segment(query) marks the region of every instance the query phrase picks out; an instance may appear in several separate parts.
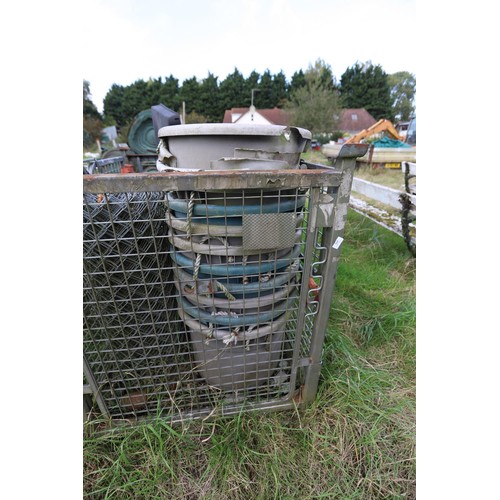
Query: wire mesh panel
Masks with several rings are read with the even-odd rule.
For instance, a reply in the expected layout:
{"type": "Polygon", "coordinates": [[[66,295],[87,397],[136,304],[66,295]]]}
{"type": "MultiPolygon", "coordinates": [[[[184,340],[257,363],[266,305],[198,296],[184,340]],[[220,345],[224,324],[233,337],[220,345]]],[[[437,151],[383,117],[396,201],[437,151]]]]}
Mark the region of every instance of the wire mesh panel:
{"type": "Polygon", "coordinates": [[[322,344],[324,332],[316,333],[317,317],[328,315],[329,303],[322,313],[321,293],[333,284],[325,274],[325,261],[335,259],[337,249],[322,247],[326,232],[334,232],[344,171],[316,171],[280,173],[280,178],[269,177],[269,173],[250,173],[147,174],[84,176],[83,217],[84,282],[84,373],[101,411],[113,419],[130,419],[161,414],[175,420],[217,413],[227,414],[244,409],[265,409],[289,407],[301,402],[301,389],[309,387],[307,399],[314,393],[318,373],[310,368],[320,363],[320,355],[310,356],[317,343],[322,344]]]}
{"type": "Polygon", "coordinates": [[[84,173],[89,174],[100,174],[115,173],[119,173],[124,165],[124,159],[121,155],[117,157],[113,157],[100,159],[84,160],[83,165],[84,169],[84,173]]]}

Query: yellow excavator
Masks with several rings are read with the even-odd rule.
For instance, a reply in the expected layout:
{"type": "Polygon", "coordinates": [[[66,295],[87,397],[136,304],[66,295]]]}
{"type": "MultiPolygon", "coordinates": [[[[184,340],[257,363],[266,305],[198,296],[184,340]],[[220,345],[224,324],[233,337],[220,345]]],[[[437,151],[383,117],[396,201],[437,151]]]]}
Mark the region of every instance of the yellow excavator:
{"type": "Polygon", "coordinates": [[[403,137],[400,136],[391,121],[384,119],[380,119],[380,120],[367,129],[365,129],[353,136],[352,136],[345,141],[345,144],[349,144],[358,143],[362,140],[377,133],[381,132],[385,132],[394,139],[401,141],[403,141],[403,137]]]}

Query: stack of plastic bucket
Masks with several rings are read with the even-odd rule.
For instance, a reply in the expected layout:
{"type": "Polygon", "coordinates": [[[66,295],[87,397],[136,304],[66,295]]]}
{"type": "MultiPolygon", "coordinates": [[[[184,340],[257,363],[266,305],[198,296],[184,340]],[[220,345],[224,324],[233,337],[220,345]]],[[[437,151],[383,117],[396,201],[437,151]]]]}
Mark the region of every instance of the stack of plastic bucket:
{"type": "MultiPolygon", "coordinates": [[[[191,349],[199,374],[212,386],[228,391],[251,390],[270,380],[280,361],[286,325],[298,296],[301,226],[305,197],[295,190],[277,191],[250,188],[242,190],[199,192],[168,192],[168,208],[166,216],[174,263],[174,273],[178,296],[179,312],[188,332],[191,349]]],[[[311,136],[308,130],[278,126],[256,126],[224,124],[170,126],[159,130],[160,142],[158,170],[270,170],[298,168],[300,155],[309,145],[311,136]]]]}

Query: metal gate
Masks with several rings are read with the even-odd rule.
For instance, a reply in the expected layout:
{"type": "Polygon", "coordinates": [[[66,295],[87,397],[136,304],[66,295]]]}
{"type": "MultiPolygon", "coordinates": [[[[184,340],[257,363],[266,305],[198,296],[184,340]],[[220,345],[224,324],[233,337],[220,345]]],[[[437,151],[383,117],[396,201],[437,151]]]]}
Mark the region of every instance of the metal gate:
{"type": "Polygon", "coordinates": [[[84,394],[91,394],[102,414],[110,418],[132,420],[160,415],[173,421],[252,410],[286,409],[309,403],[315,398],[319,379],[323,344],[328,320],[356,158],[365,154],[367,145],[345,145],[333,167],[302,162],[301,169],[276,171],[224,171],[83,175],[83,308],[84,394]]]}

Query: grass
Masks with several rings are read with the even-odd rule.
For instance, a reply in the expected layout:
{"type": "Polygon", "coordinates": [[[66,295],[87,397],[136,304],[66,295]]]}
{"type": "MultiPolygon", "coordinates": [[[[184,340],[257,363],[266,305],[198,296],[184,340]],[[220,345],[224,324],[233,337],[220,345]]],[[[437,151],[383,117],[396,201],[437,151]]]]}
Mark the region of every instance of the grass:
{"type": "Polygon", "coordinates": [[[350,210],[324,349],[324,357],[317,397],[311,405],[304,409],[274,413],[242,414],[226,419],[189,422],[174,427],[159,418],[135,427],[119,428],[103,433],[84,433],[84,493],[86,498],[99,499],[263,499],[341,499],[415,498],[415,261],[410,257],[403,239],[350,210]]]}
{"type": "Polygon", "coordinates": [[[357,177],[374,183],[383,185],[398,190],[404,190],[405,184],[404,175],[404,171],[400,169],[391,169],[379,167],[376,168],[372,167],[368,164],[360,164],[359,168],[356,169],[355,176],[357,177]]]}

